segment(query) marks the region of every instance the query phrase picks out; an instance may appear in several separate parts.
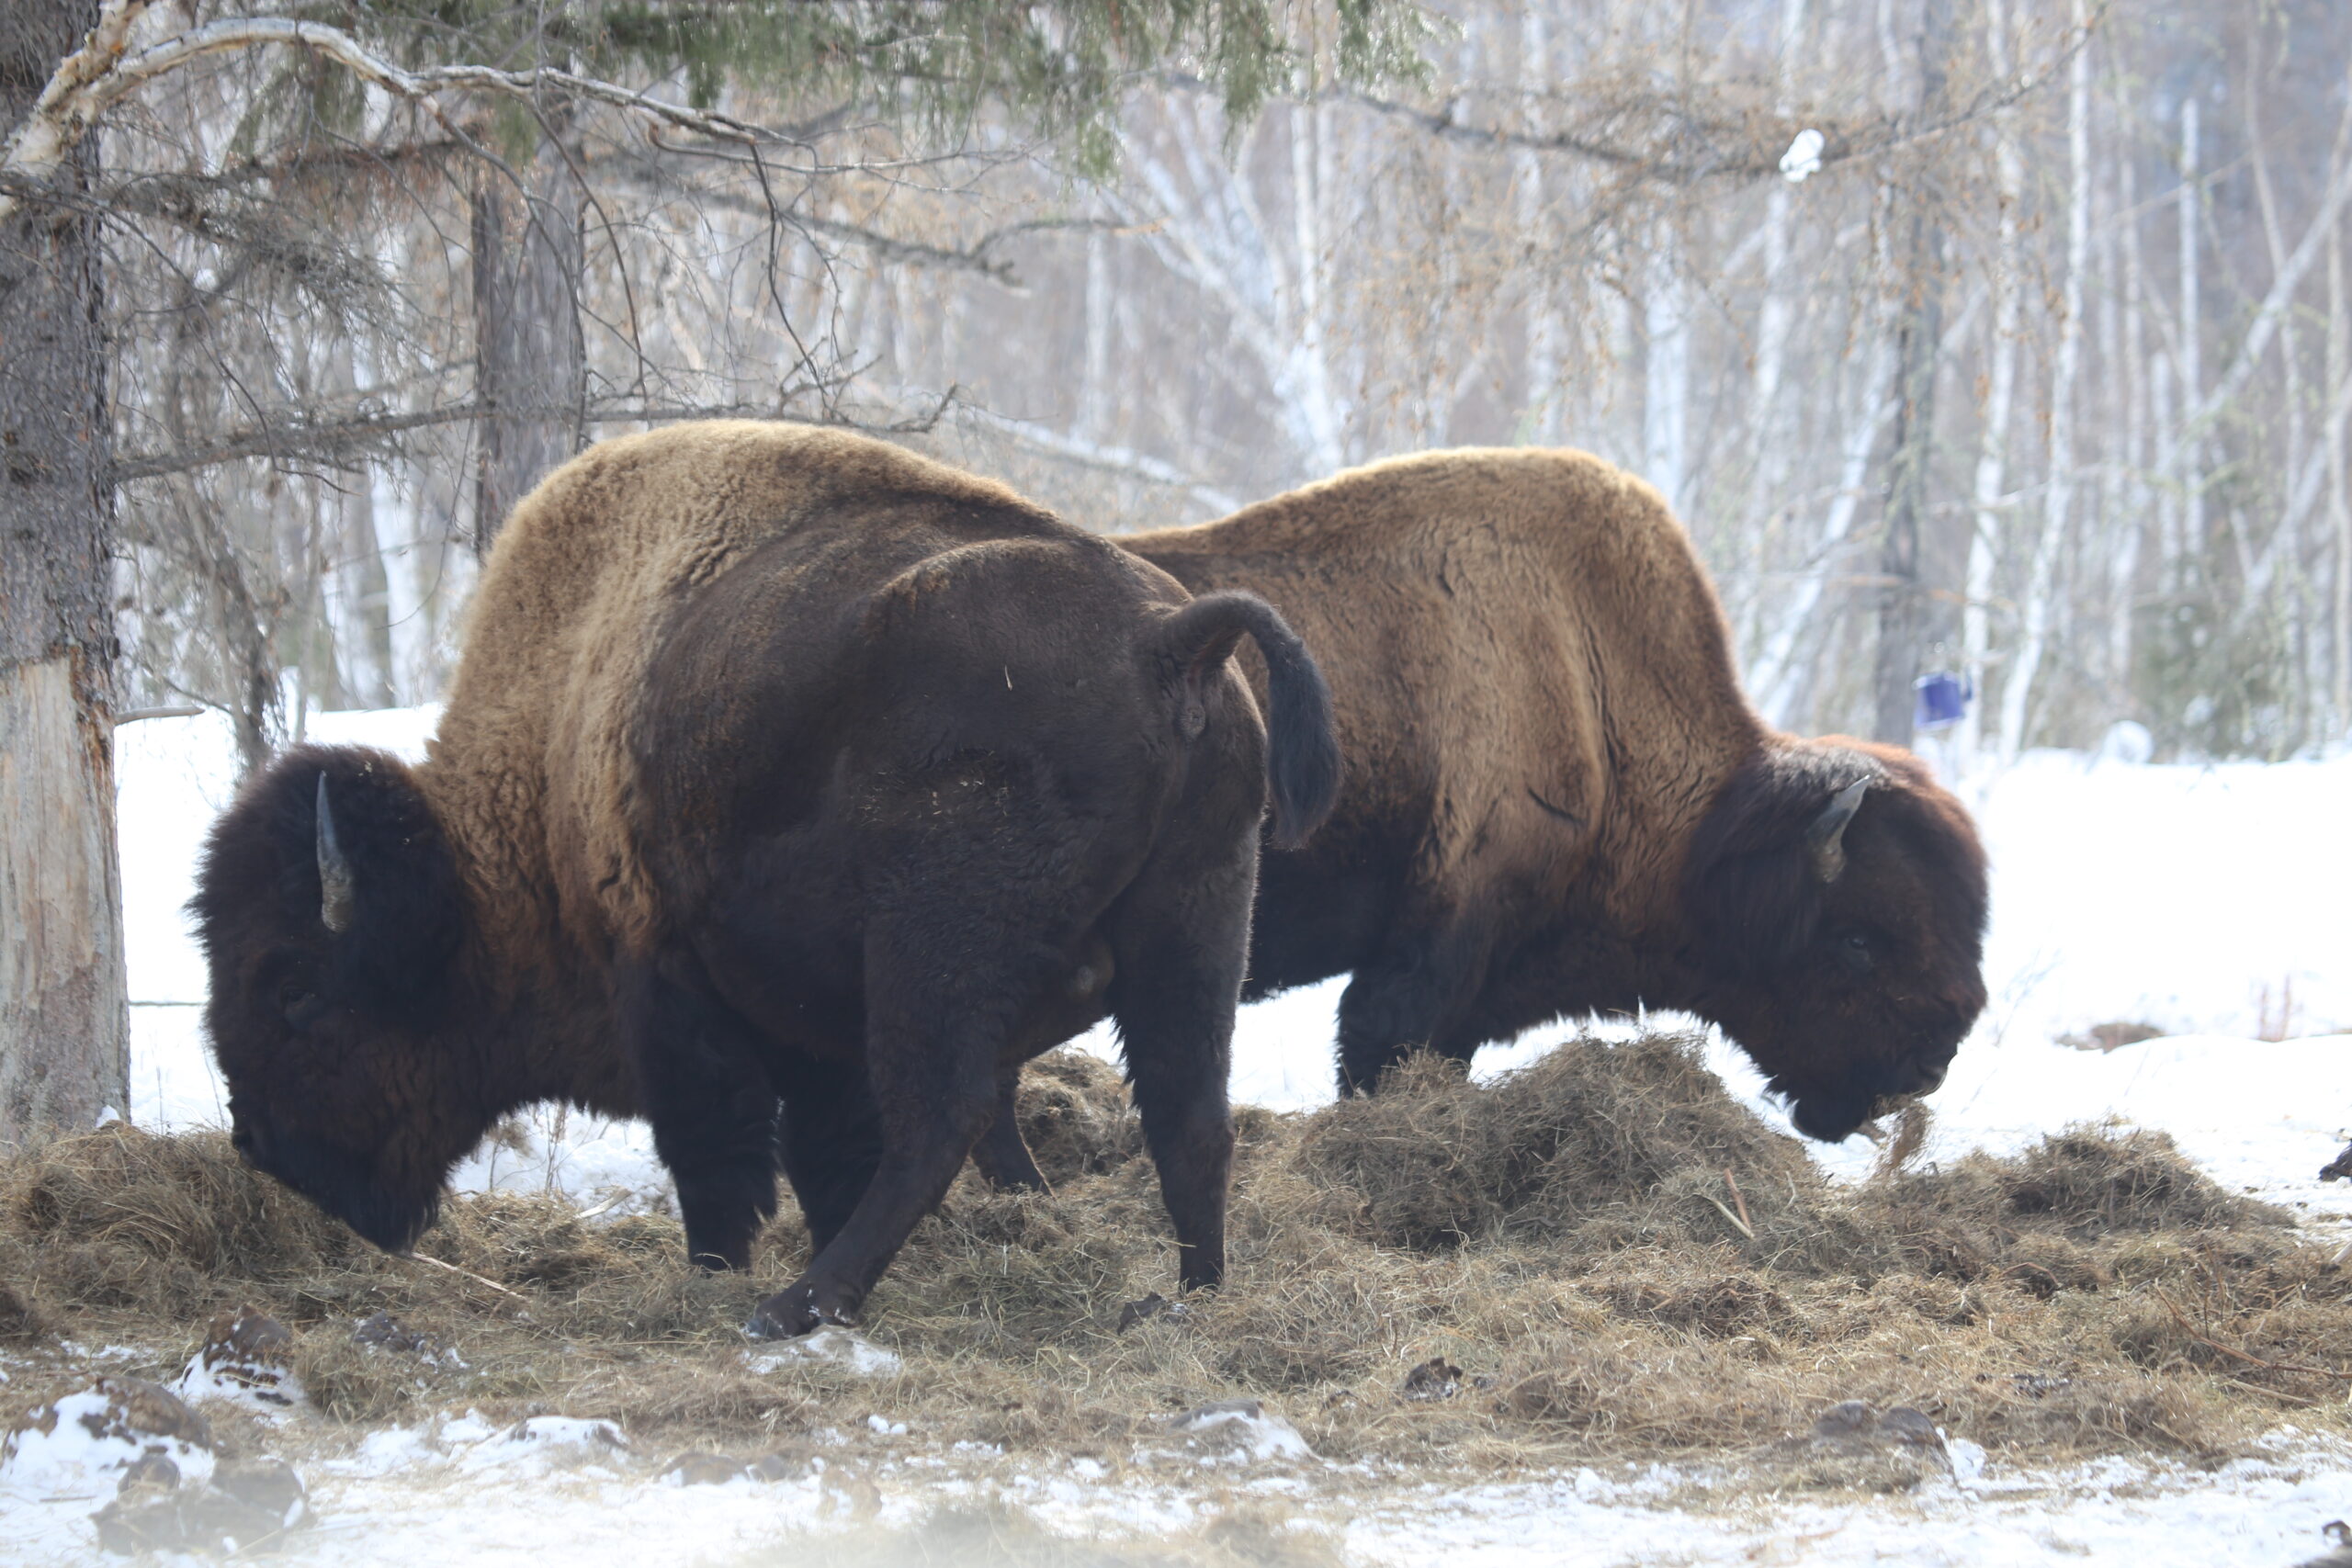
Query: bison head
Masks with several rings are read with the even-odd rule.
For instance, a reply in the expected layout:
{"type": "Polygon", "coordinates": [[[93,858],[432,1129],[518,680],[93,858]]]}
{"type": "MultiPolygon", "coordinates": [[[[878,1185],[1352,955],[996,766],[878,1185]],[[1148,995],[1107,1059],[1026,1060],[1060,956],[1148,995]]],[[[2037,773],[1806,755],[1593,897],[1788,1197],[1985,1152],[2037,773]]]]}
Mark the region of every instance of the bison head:
{"type": "Polygon", "coordinates": [[[464,1066],[449,1039],[466,906],[453,855],[409,768],[390,755],[359,748],[296,748],[248,784],[208,839],[191,906],[209,968],[207,1029],[229,1089],[233,1143],[249,1164],[296,1190],[386,1251],[403,1252],[433,1221],[447,1172],[479,1138],[489,1122],[463,1103],[464,1066]]]}
{"type": "Polygon", "coordinates": [[[1791,1102],[1794,1124],[1808,1136],[1833,1142],[1852,1134],[1886,1097],[1932,1092],[1987,999],[1980,968],[1987,901],[1984,855],[1964,809],[1908,752],[1842,739],[1806,742],[1777,738],[1742,767],[1720,794],[1694,839],[1683,894],[1697,935],[1709,1016],[1724,1027],[1791,1102]]]}

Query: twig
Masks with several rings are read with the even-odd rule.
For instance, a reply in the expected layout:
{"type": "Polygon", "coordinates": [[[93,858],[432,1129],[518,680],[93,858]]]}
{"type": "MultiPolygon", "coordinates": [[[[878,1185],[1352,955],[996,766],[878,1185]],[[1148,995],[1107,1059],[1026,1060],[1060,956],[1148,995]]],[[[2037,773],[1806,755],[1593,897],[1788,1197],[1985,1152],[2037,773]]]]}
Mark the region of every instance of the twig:
{"type": "Polygon", "coordinates": [[[1752,1240],[1754,1235],[1749,1213],[1736,1180],[1732,1168],[1726,1167],[1724,1171],[1728,1189],[1738,1210],[1738,1216],[1742,1223],[1742,1229],[1747,1231],[1752,1240]]]}
{"type": "MultiPolygon", "coordinates": [[[[418,1253],[394,1254],[411,1262],[429,1265],[454,1274],[520,1303],[526,1303],[527,1299],[510,1288],[458,1266],[418,1253]]],[[[528,1316],[527,1313],[523,1311],[522,1315],[528,1316]]]]}
{"type": "Polygon", "coordinates": [[[2224,1377],[2222,1381],[2230,1385],[2258,1393],[2294,1405],[2307,1407],[2315,1405],[2320,1403],[2315,1399],[2245,1382],[2240,1379],[2224,1377]]]}
{"type": "Polygon", "coordinates": [[[2352,1383],[2352,1374],[2325,1368],[2275,1362],[2222,1343],[2199,1331],[2187,1318],[2178,1307],[2161,1288],[2154,1288],[2154,1292],[2179,1326],[2196,1342],[2232,1359],[2260,1369],[2281,1372],[2324,1377],[2352,1383]]]}
{"type": "Polygon", "coordinates": [[[1702,1194],[1713,1206],[1717,1208],[1724,1217],[1751,1241],[1757,1240],[1752,1227],[1719,1201],[1709,1195],[1702,1194]]]}

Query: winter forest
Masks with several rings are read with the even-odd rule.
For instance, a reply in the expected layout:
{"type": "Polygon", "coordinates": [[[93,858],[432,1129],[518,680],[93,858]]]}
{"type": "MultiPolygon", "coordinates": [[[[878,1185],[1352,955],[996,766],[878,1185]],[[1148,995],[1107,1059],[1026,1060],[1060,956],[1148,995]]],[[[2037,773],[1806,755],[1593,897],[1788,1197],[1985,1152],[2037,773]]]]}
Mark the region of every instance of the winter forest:
{"type": "MultiPolygon", "coordinates": [[[[1436,8],[1350,49],[1351,16],[1303,10],[1286,78],[1257,102],[1171,60],[1119,83],[1115,113],[1063,121],[976,99],[883,115],[836,81],[806,92],[748,36],[664,62],[649,33],[619,80],[780,138],[718,141],[616,102],[404,98],[330,57],[293,48],[227,50],[159,80],[108,122],[96,155],[129,709],[201,704],[234,714],[250,759],[301,731],[306,711],[428,701],[439,691],[478,552],[520,491],[586,440],[709,411],[856,423],[995,474],[1106,531],[1198,519],[1373,457],[1446,445],[1571,444],[1623,463],[1668,494],[1716,573],[1755,701],[1781,725],[1908,739],[1916,677],[1951,671],[1982,694],[1951,740],[1964,756],[2095,742],[2119,719],[2144,725],[2159,757],[2287,757],[2339,740],[2352,723],[2352,305],[2346,305],[2344,201],[2352,189],[2351,20],[2334,4],[2068,5],[2012,0],[1755,0],[1664,7],[1611,3],[1436,8]]],[[[509,69],[561,61],[564,29],[489,7],[422,29],[388,6],[337,7],[362,45],[509,69]]]]}
{"type": "Polygon", "coordinates": [[[1653,1562],[2352,1563],[2352,0],[0,0],[0,1568],[187,1551],[343,1564],[535,1561],[1057,1565],[1653,1562]]]}

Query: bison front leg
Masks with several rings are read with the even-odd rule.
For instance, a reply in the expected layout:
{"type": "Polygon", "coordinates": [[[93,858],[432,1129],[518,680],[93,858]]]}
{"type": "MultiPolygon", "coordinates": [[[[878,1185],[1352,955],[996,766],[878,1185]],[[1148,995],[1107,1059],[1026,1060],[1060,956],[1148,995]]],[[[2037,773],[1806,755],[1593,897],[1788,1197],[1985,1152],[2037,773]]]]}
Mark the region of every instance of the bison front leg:
{"type": "Polygon", "coordinates": [[[793,1054],[779,1054],[775,1059],[777,1082],[784,1097],[783,1167],[800,1206],[810,1235],[811,1259],[843,1229],[868,1185],[883,1154],[881,1127],[863,1061],[814,1059],[793,1054]]]}
{"type": "Polygon", "coordinates": [[[853,1212],[797,1281],[758,1303],[745,1330],[755,1337],[789,1337],[828,1323],[853,1323],[873,1286],[918,1223],[939,1204],[996,1111],[1000,1047],[1019,1010],[1021,977],[1008,963],[945,962],[945,954],[970,952],[956,935],[869,930],[866,963],[866,1067],[880,1129],[880,1157],[853,1212]]]}
{"type": "Polygon", "coordinates": [[[1459,1026],[1487,972],[1492,939],[1481,922],[1449,914],[1419,900],[1410,900],[1396,919],[1377,955],[1357,968],[1342,994],[1339,1010],[1338,1077],[1340,1095],[1374,1092],[1388,1070],[1417,1051],[1430,1050],[1467,1063],[1480,1043],[1459,1026]]]}
{"type": "Polygon", "coordinates": [[[747,1028],[689,976],[650,964],[621,977],[621,1023],[634,1053],[657,1153],[673,1178],[691,1260],[706,1269],[748,1268],[752,1242],[762,1224],[775,1213],[778,1099],[747,1028]]]}

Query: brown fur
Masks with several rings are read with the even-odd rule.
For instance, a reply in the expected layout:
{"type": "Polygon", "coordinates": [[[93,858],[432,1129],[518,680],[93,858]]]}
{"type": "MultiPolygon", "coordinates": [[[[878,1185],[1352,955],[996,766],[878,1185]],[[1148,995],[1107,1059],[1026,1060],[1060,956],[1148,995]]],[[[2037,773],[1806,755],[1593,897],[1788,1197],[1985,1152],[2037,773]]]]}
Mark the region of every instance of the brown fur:
{"type": "Polygon", "coordinates": [[[419,783],[463,852],[479,894],[530,919],[492,935],[504,962],[519,969],[548,964],[552,932],[593,933],[626,950],[645,951],[661,927],[659,898],[647,874],[630,740],[638,699],[667,615],[684,594],[710,583],[758,546],[832,508],[886,503],[895,494],[1047,517],[1007,487],[891,446],[839,431],[732,420],[674,427],[601,443],[553,473],[515,507],[468,609],[465,653],[419,783]]]}
{"type": "Polygon", "coordinates": [[[762,1307],[762,1328],[796,1332],[856,1304],[990,1120],[1001,1077],[1106,1013],[1117,1019],[1190,1284],[1214,1283],[1223,1266],[1226,1051],[1244,955],[1259,819],[1271,794],[1275,842],[1297,842],[1328,810],[1337,768],[1326,694],[1311,658],[1264,602],[1238,592],[1191,598],[1166,574],[995,485],[860,436],[734,422],[671,429],[600,445],[548,478],[507,523],[471,610],[463,664],[424,764],[358,749],[298,748],[251,784],[212,833],[195,904],[212,973],[209,1021],[242,1151],[388,1247],[413,1241],[448,1168],[496,1118],[529,1100],[555,1098],[650,1120],[698,1259],[741,1267],[783,1164],[819,1245],[807,1276],[762,1307]],[[1268,725],[1226,657],[1245,637],[1268,662],[1268,725]]]}
{"type": "Polygon", "coordinates": [[[1243,587],[1272,601],[1314,649],[1331,685],[1346,766],[1340,807],[1310,848],[1266,858],[1251,960],[1253,995],[1353,971],[1341,1012],[1342,1085],[1367,1085],[1404,1051],[1426,1044],[1455,1056],[1564,1013],[1681,1007],[1723,1023],[1798,1102],[1801,1125],[1842,1136],[1883,1089],[1935,1076],[1982,1005],[1983,858],[1963,809],[1908,755],[1839,739],[1808,741],[1770,730],[1739,692],[1722,613],[1686,534],[1651,487],[1599,458],[1566,450],[1471,449],[1385,460],[1264,502],[1215,523],[1122,539],[1195,591],[1243,587]],[[1801,834],[1840,785],[1865,775],[1876,780],[1846,836],[1849,869],[1826,889],[1802,874],[1801,834]],[[1884,946],[1859,979],[1810,946],[1860,930],[1884,946]]]}

